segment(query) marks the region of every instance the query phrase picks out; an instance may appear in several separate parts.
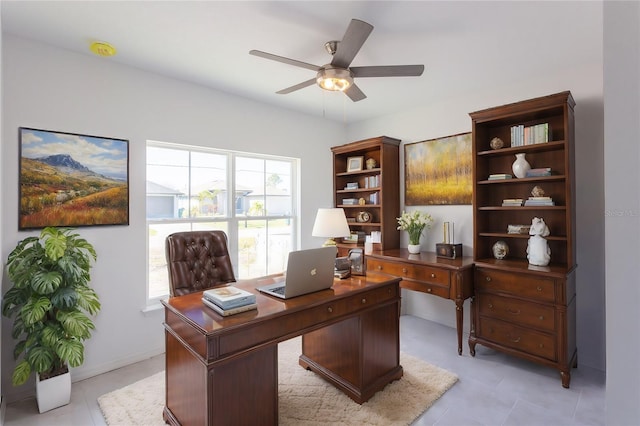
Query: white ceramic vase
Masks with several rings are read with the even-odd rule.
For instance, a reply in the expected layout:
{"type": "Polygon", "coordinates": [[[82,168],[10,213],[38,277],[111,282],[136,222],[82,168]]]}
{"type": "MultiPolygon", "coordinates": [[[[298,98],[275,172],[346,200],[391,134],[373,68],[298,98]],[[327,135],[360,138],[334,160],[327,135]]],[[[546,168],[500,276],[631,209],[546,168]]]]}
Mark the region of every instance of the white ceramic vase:
{"type": "Polygon", "coordinates": [[[409,253],[414,254],[419,254],[421,250],[421,245],[419,244],[409,244],[407,248],[408,248],[409,253]]]}
{"type": "Polygon", "coordinates": [[[523,178],[526,176],[526,172],[531,169],[530,165],[527,161],[525,157],[525,153],[519,153],[515,155],[516,159],[512,165],[512,170],[514,174],[517,178],[523,178]]]}
{"type": "Polygon", "coordinates": [[[71,391],[71,381],[70,372],[44,380],[40,381],[39,374],[36,373],[36,396],[39,412],[41,413],[69,404],[71,391]]]}

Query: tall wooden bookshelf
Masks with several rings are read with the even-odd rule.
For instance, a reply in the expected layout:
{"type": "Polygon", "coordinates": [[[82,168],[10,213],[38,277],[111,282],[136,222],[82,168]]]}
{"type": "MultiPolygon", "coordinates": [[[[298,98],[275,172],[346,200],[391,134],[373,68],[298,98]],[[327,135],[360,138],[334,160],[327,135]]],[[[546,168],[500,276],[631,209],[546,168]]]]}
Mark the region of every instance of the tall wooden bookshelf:
{"type": "Polygon", "coordinates": [[[569,91],[470,113],[472,122],[474,186],[473,190],[474,256],[475,268],[471,331],[469,339],[471,354],[475,356],[475,345],[480,344],[558,369],[564,386],[569,388],[571,367],[577,364],[576,331],[576,277],[575,221],[574,132],[574,101],[569,91]],[[547,239],[551,252],[551,261],[548,266],[531,266],[527,259],[528,234],[508,233],[508,225],[530,225],[533,217],[543,218],[551,231],[547,239]],[[551,175],[497,180],[488,179],[491,174],[512,174],[511,166],[517,153],[524,153],[532,168],[551,168],[551,175]],[[512,146],[512,127],[531,128],[537,125],[547,125],[550,131],[548,141],[512,146]],[[502,206],[505,199],[528,199],[534,186],[544,189],[545,196],[553,198],[554,206],[502,206]],[[500,261],[494,257],[492,247],[499,239],[507,243],[510,253],[500,261]],[[496,149],[491,148],[491,139],[498,137],[504,142],[504,146],[496,149]]]}
{"type": "MultiPolygon", "coordinates": [[[[332,147],[334,175],[334,205],[344,209],[351,231],[369,235],[374,231],[380,232],[380,243],[374,246],[380,250],[399,247],[400,238],[396,219],[400,213],[399,180],[399,150],[400,140],[384,136],[373,138],[332,147]],[[368,159],[375,161],[375,166],[367,168],[368,159]],[[355,158],[355,164],[360,162],[361,168],[355,171],[353,166],[355,158]],[[359,204],[362,198],[365,204],[359,204]]],[[[338,254],[345,257],[349,250],[358,247],[363,248],[363,242],[355,243],[338,242],[338,254]]]]}

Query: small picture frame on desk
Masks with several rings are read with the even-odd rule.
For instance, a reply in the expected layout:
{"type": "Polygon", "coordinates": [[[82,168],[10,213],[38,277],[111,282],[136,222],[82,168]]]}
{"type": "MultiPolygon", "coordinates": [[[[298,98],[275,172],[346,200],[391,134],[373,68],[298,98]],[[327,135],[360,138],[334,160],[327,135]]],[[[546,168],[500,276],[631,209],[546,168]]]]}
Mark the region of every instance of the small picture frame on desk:
{"type": "Polygon", "coordinates": [[[347,172],[353,172],[362,171],[363,168],[364,156],[356,156],[352,157],[348,157],[347,160],[347,172]]]}
{"type": "Polygon", "coordinates": [[[351,275],[365,275],[364,262],[364,250],[360,248],[350,249],[349,252],[348,257],[351,262],[351,275]]]}

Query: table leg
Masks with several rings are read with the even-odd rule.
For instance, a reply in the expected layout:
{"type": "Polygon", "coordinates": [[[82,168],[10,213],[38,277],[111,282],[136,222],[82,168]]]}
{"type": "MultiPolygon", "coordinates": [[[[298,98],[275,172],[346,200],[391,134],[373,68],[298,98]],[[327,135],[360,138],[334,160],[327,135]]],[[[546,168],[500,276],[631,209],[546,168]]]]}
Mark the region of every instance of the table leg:
{"type": "Polygon", "coordinates": [[[463,317],[463,308],[464,300],[460,299],[455,299],[456,309],[456,326],[457,332],[458,354],[462,356],[462,339],[463,317]]]}

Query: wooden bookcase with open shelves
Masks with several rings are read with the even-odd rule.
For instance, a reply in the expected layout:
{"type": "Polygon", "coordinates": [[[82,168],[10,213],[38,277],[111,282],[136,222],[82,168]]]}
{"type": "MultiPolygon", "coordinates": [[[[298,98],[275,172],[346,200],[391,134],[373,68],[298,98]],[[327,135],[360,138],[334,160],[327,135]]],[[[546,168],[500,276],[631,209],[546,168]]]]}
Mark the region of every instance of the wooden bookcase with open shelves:
{"type": "MultiPolygon", "coordinates": [[[[400,238],[396,220],[399,215],[399,150],[400,140],[384,136],[368,139],[332,147],[334,175],[334,205],[344,209],[352,232],[361,232],[368,236],[373,231],[379,231],[381,238],[380,243],[375,247],[381,250],[399,247],[400,238]],[[362,157],[362,170],[347,171],[348,160],[353,157],[362,157]],[[365,204],[345,204],[345,199],[359,200],[364,198],[365,204]],[[368,159],[372,159],[376,162],[374,168],[368,168],[366,164],[368,159]],[[347,188],[347,184],[357,183],[357,188],[347,188]],[[359,217],[368,216],[368,221],[358,221],[359,217]]],[[[357,243],[338,242],[338,254],[345,257],[349,250],[358,247],[363,249],[363,242],[357,243]]]]}
{"type": "Polygon", "coordinates": [[[569,387],[570,369],[577,361],[575,312],[576,286],[574,140],[574,101],[569,91],[470,113],[472,121],[474,186],[473,190],[474,256],[474,297],[472,303],[472,327],[469,340],[471,352],[475,356],[475,345],[480,344],[556,368],[560,371],[563,387],[569,387]],[[551,253],[551,262],[546,266],[530,265],[527,258],[527,246],[530,235],[507,233],[508,225],[530,225],[534,217],[543,218],[551,233],[546,237],[551,253]],[[512,126],[532,126],[545,123],[549,125],[550,135],[548,142],[518,146],[510,146],[512,126]],[[552,174],[548,176],[489,180],[490,174],[513,174],[512,167],[516,153],[524,153],[532,168],[551,168],[552,174]],[[534,186],[540,187],[555,202],[553,206],[524,206],[502,207],[503,199],[528,199],[534,186]],[[500,240],[505,241],[510,249],[506,258],[498,260],[493,255],[493,245],[500,240]],[[495,136],[506,143],[502,148],[492,149],[490,142],[495,136]]]}

